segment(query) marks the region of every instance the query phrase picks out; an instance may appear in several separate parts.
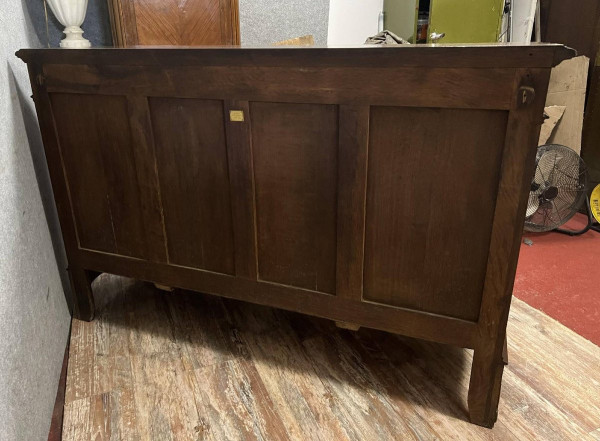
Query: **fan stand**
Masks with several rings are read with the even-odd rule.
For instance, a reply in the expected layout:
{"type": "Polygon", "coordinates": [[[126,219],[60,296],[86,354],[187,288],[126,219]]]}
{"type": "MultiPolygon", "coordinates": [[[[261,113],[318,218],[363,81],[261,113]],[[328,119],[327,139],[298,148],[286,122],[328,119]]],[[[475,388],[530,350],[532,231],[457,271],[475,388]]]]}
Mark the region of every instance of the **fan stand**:
{"type": "Polygon", "coordinates": [[[588,218],[588,223],[583,229],[574,231],[565,229],[558,228],[552,231],[571,236],[578,236],[583,234],[590,230],[592,230],[600,233],[600,223],[596,222],[592,214],[589,198],[587,197],[585,198],[588,218]]]}

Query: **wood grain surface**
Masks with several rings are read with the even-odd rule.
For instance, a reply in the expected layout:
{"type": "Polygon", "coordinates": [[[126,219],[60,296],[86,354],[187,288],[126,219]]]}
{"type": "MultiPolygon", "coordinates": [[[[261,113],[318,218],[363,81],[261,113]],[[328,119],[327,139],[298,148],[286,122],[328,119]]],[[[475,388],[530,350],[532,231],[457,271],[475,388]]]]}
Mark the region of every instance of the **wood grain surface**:
{"type": "Polygon", "coordinates": [[[553,66],[576,55],[575,51],[560,44],[542,44],[533,43],[525,45],[490,44],[430,45],[400,45],[376,48],[362,46],[321,48],[315,47],[295,47],[245,48],[241,50],[232,46],[181,48],[174,46],[162,48],[101,49],[62,51],[39,49],[21,49],[15,54],[26,62],[46,63],[50,61],[59,64],[114,64],[114,60],[119,60],[119,64],[151,66],[170,65],[176,66],[187,65],[221,65],[233,63],[239,65],[250,66],[259,64],[273,66],[298,66],[296,56],[303,57],[303,64],[313,67],[320,66],[336,66],[351,67],[368,66],[389,67],[470,67],[493,68],[544,67],[553,66]]]}
{"type": "Polygon", "coordinates": [[[225,136],[223,102],[214,100],[151,98],[149,104],[156,145],[156,165],[163,204],[164,221],[170,263],[228,274],[234,274],[233,231],[230,201],[229,178],[225,136]],[[179,127],[174,133],[172,127],[179,127]]]}
{"type": "Polygon", "coordinates": [[[369,300],[476,321],[479,313],[502,155],[507,119],[507,112],[474,110],[416,109],[397,107],[371,107],[371,113],[366,208],[364,297],[369,300]]]}
{"type": "Polygon", "coordinates": [[[600,432],[600,348],[515,298],[508,326],[510,362],[505,371],[498,421],[492,430],[468,424],[466,404],[472,351],[365,329],[358,332],[338,330],[332,322],[274,309],[177,290],[166,294],[149,284],[104,274],[93,283],[99,317],[92,323],[74,320],[70,346],[63,433],[64,441],[169,439],[176,440],[430,440],[597,440],[600,432]]]}
{"type": "Polygon", "coordinates": [[[253,128],[252,137],[256,199],[256,226],[259,279],[295,286],[326,293],[335,293],[336,236],[338,122],[337,106],[306,104],[263,103],[252,103],[250,107],[251,120],[253,128]]]}
{"type": "Polygon", "coordinates": [[[240,44],[239,34],[238,0],[108,0],[114,44],[118,47],[125,47],[139,45],[183,45],[181,46],[240,44]]]}

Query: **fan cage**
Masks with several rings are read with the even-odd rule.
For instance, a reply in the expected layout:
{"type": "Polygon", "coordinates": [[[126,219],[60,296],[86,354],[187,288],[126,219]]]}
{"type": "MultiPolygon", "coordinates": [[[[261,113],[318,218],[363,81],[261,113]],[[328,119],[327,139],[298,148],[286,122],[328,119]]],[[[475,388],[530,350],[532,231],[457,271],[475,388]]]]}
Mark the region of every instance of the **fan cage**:
{"type": "Polygon", "coordinates": [[[525,230],[532,232],[543,232],[555,229],[564,224],[575,215],[586,196],[587,179],[587,170],[585,164],[577,153],[566,146],[555,144],[551,144],[538,147],[536,158],[536,168],[530,191],[525,223],[525,230]]]}

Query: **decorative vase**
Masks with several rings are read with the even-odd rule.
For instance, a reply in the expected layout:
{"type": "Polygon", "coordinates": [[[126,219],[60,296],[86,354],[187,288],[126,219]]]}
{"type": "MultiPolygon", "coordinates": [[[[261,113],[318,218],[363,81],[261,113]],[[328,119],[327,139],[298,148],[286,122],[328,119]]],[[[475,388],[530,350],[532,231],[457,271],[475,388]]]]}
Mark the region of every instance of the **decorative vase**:
{"type": "Polygon", "coordinates": [[[84,20],[87,8],[88,0],[46,0],[55,16],[61,24],[65,26],[64,33],[66,36],[60,43],[60,48],[87,48],[91,47],[90,42],[82,36],[83,31],[80,27],[84,20]]]}

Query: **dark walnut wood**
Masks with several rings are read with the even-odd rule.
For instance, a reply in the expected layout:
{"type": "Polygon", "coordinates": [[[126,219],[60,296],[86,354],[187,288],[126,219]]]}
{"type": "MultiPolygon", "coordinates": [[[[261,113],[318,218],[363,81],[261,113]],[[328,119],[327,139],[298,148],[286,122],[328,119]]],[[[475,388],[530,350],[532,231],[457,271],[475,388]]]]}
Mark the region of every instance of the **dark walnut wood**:
{"type": "Polygon", "coordinates": [[[318,49],[314,48],[206,49],[21,50],[18,55],[27,61],[77,300],[75,316],[89,321],[94,315],[90,279],[100,271],[267,305],[327,318],[350,328],[362,326],[475,349],[469,395],[469,411],[472,422],[491,427],[496,419],[505,350],[506,326],[524,216],[550,68],[573,53],[559,45],[318,49]]]}

